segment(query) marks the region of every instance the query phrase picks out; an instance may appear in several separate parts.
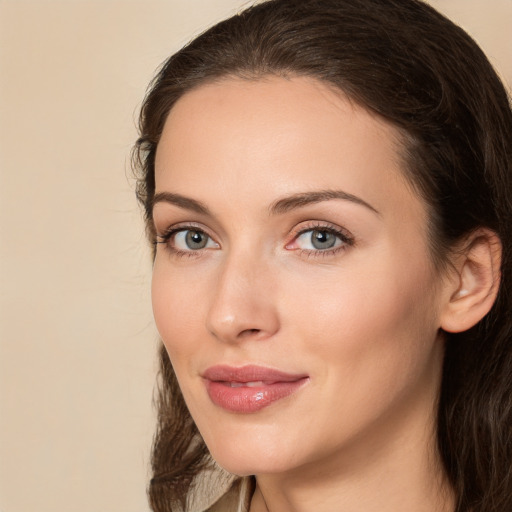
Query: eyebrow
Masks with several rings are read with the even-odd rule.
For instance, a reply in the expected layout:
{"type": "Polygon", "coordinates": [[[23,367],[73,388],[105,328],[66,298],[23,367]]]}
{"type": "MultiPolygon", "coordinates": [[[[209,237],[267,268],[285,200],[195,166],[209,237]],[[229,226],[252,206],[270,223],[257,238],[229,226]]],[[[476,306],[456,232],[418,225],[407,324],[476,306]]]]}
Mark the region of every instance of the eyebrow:
{"type": "Polygon", "coordinates": [[[190,210],[203,215],[210,215],[209,209],[201,202],[187,197],[179,194],[167,192],[162,192],[155,194],[152,203],[152,207],[159,202],[163,202],[167,203],[172,204],[181,208],[190,210]]]}
{"type": "Polygon", "coordinates": [[[378,215],[381,215],[379,211],[371,205],[359,197],[341,190],[323,190],[319,191],[315,191],[295,194],[291,196],[278,200],[271,205],[269,209],[271,214],[282,214],[294,209],[300,208],[308,205],[330,200],[337,199],[346,200],[365,207],[378,215]]]}
{"type": "MultiPolygon", "coordinates": [[[[339,199],[349,201],[367,208],[378,215],[380,215],[379,211],[362,199],[352,194],[339,190],[323,190],[295,194],[278,200],[270,205],[269,209],[269,213],[273,215],[279,215],[295,209],[304,207],[308,205],[335,199],[339,199]]],[[[203,215],[211,215],[210,210],[201,202],[183,195],[169,192],[161,192],[154,195],[152,206],[160,202],[172,204],[181,208],[190,210],[203,215]]]]}

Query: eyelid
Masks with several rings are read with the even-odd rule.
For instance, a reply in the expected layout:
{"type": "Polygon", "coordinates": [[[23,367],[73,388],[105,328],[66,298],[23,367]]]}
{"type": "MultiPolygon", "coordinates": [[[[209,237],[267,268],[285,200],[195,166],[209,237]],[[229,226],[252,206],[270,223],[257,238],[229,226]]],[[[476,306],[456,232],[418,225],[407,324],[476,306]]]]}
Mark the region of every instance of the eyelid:
{"type": "Polygon", "coordinates": [[[195,230],[203,232],[213,239],[215,238],[210,234],[208,229],[203,225],[199,223],[193,222],[181,222],[167,226],[163,232],[156,231],[156,238],[164,239],[168,239],[175,233],[179,231],[190,230],[195,230]]]}
{"type": "Polygon", "coordinates": [[[182,222],[173,224],[166,228],[164,233],[157,233],[154,245],[162,244],[167,251],[172,255],[176,257],[199,257],[204,251],[214,249],[220,248],[220,245],[206,227],[201,224],[194,222],[182,222]],[[194,231],[203,233],[216,247],[205,247],[197,249],[180,249],[171,241],[175,235],[185,231],[194,231]]]}
{"type": "Polygon", "coordinates": [[[302,223],[293,229],[291,234],[292,238],[284,247],[290,250],[298,250],[305,253],[314,254],[314,253],[325,255],[332,254],[355,244],[354,236],[346,229],[326,221],[310,221],[305,224],[302,223]],[[333,234],[339,238],[342,242],[342,244],[331,248],[323,249],[312,249],[292,248],[291,246],[304,234],[310,231],[325,231],[333,234]]]}
{"type": "MultiPolygon", "coordinates": [[[[355,244],[354,236],[347,229],[333,223],[325,221],[311,220],[312,221],[301,222],[290,231],[290,239],[285,245],[285,249],[296,251],[313,256],[317,255],[325,256],[332,255],[355,244]],[[306,249],[299,247],[292,247],[302,235],[314,230],[329,232],[338,238],[342,242],[333,247],[322,249],[315,248],[311,249],[306,249]]],[[[206,250],[211,250],[213,247],[207,247],[196,249],[180,249],[174,246],[170,241],[175,234],[185,231],[198,231],[204,233],[215,245],[217,250],[221,247],[215,236],[211,234],[209,229],[200,223],[194,222],[180,222],[171,225],[162,233],[157,232],[156,237],[155,244],[163,244],[169,252],[179,256],[198,256],[206,250]]]]}
{"type": "Polygon", "coordinates": [[[313,220],[308,220],[310,221],[301,222],[291,230],[291,236],[295,238],[308,231],[315,230],[321,230],[330,231],[334,233],[338,233],[344,238],[348,240],[353,240],[353,236],[347,229],[342,227],[338,225],[327,221],[313,220]]]}

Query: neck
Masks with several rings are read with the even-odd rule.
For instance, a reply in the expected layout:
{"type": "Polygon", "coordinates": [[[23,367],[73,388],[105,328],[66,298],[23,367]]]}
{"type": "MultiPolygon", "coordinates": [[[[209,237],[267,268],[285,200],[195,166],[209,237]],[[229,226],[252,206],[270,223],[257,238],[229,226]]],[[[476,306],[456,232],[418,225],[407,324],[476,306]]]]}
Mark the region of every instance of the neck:
{"type": "Polygon", "coordinates": [[[304,512],[308,511],[325,512],[336,510],[344,512],[417,512],[452,512],[454,502],[452,490],[438,464],[432,465],[416,459],[410,459],[418,465],[402,464],[398,461],[389,461],[375,460],[369,463],[363,471],[338,472],[335,476],[330,470],[318,471],[313,474],[305,469],[302,475],[297,474],[288,476],[264,475],[257,477],[256,488],[250,512],[304,512]]]}
{"type": "Polygon", "coordinates": [[[342,512],[411,512],[452,512],[454,508],[454,498],[450,486],[438,475],[427,483],[417,475],[408,475],[400,481],[391,475],[384,475],[382,471],[378,471],[370,478],[359,479],[347,477],[344,481],[324,480],[319,486],[317,482],[302,487],[289,485],[284,487],[276,480],[265,478],[257,484],[250,511],[255,512],[304,512],[314,510],[318,512],[331,512],[335,510],[342,512]]]}
{"type": "Polygon", "coordinates": [[[385,429],[381,423],[375,432],[367,432],[336,452],[322,458],[321,464],[315,461],[287,473],[258,475],[250,512],[330,512],[334,510],[344,512],[451,512],[455,509],[453,492],[447,480],[436,448],[435,423],[436,414],[432,410],[423,412],[409,408],[403,412],[402,420],[397,423],[395,414],[385,429]]]}

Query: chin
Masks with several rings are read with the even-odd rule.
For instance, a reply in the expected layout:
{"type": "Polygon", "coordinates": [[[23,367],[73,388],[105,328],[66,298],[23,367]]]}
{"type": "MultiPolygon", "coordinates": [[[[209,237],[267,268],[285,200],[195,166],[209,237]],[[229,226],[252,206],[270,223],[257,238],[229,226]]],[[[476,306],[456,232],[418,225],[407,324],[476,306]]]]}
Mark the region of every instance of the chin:
{"type": "Polygon", "coordinates": [[[207,445],[213,458],[222,468],[231,473],[240,476],[280,473],[285,472],[291,468],[294,464],[290,455],[287,451],[287,447],[282,445],[278,448],[279,443],[263,443],[261,439],[250,442],[247,439],[242,442],[226,436],[226,443],[221,442],[207,443],[207,445]]]}
{"type": "Polygon", "coordinates": [[[253,459],[242,460],[240,457],[236,458],[232,457],[216,457],[212,455],[217,464],[230,473],[242,477],[254,475],[273,474],[284,473],[288,468],[280,463],[275,464],[271,461],[267,460],[262,460],[261,456],[256,455],[253,459]]]}

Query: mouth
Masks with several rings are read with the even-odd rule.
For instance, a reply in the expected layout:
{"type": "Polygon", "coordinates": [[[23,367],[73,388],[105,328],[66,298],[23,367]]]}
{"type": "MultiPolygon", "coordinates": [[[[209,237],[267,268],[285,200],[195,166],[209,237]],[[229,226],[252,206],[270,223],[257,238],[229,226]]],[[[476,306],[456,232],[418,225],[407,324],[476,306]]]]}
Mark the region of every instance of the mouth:
{"type": "Polygon", "coordinates": [[[309,376],[302,374],[292,374],[265,367],[251,365],[238,368],[226,366],[216,366],[208,368],[202,375],[208,395],[214,404],[230,412],[247,414],[257,412],[269,406],[275,402],[288,397],[303,387],[309,380],[309,376]]]}
{"type": "Polygon", "coordinates": [[[266,383],[262,381],[255,381],[251,382],[224,382],[224,384],[228,386],[233,388],[246,387],[263,387],[263,386],[271,384],[272,383],[266,383]]]}

